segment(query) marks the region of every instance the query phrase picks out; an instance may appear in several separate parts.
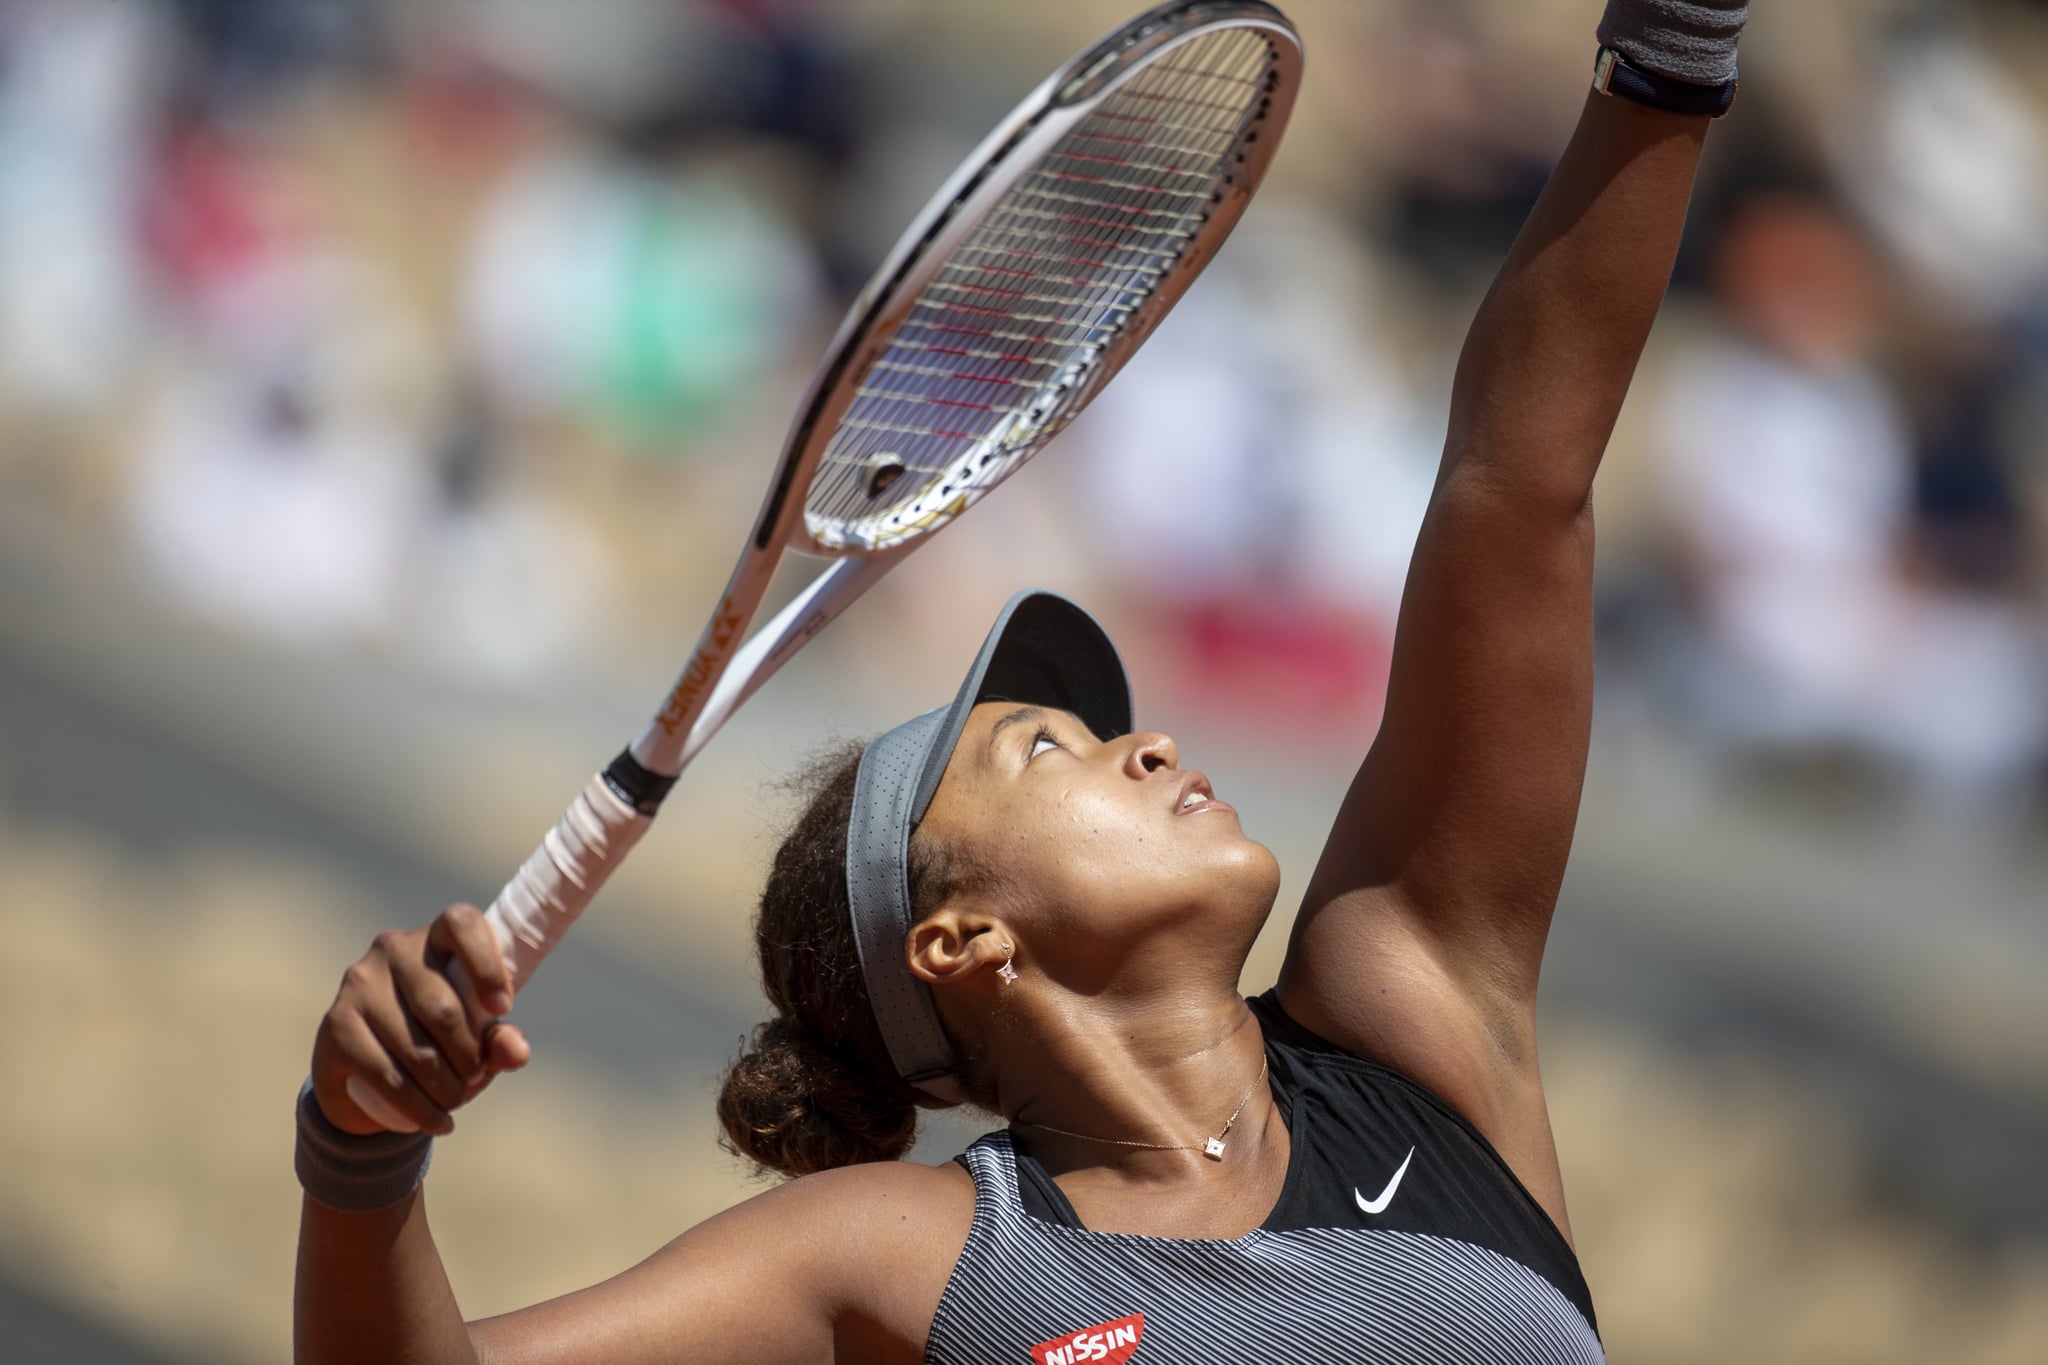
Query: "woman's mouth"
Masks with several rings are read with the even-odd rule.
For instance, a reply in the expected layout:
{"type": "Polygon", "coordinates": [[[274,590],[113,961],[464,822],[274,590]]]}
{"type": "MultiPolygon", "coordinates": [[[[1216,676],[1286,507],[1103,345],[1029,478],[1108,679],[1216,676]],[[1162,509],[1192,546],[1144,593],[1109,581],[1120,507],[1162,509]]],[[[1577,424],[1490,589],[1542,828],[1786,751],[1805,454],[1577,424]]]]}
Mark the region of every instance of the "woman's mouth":
{"type": "Polygon", "coordinates": [[[1232,809],[1226,804],[1216,799],[1206,777],[1198,772],[1191,772],[1185,776],[1177,792],[1176,814],[1185,815],[1216,809],[1227,810],[1232,809]]]}

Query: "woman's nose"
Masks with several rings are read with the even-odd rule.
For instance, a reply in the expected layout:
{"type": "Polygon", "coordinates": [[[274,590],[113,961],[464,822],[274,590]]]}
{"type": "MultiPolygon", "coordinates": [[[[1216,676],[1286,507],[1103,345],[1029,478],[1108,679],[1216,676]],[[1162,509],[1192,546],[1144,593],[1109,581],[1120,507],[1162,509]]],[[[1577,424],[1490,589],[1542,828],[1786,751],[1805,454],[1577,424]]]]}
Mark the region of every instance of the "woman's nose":
{"type": "Polygon", "coordinates": [[[1132,776],[1141,778],[1158,769],[1177,767],[1178,750],[1171,737],[1161,732],[1138,732],[1128,737],[1129,747],[1124,764],[1132,776]]]}

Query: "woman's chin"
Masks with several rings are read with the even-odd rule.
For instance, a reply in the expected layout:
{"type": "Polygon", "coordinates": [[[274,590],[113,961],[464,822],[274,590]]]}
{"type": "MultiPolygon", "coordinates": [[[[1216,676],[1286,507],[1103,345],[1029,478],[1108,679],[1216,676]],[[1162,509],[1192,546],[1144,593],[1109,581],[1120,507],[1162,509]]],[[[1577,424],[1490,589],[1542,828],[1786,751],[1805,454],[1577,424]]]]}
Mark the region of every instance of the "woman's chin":
{"type": "Polygon", "coordinates": [[[1277,857],[1263,844],[1247,839],[1203,869],[1200,915],[1204,922],[1233,937],[1241,930],[1248,947],[1273,911],[1281,881],[1281,870],[1277,857]]]}
{"type": "Polygon", "coordinates": [[[1247,836],[1240,842],[1229,861],[1232,882],[1242,882],[1269,911],[1280,885],[1282,874],[1278,858],[1269,847],[1247,836]]]}

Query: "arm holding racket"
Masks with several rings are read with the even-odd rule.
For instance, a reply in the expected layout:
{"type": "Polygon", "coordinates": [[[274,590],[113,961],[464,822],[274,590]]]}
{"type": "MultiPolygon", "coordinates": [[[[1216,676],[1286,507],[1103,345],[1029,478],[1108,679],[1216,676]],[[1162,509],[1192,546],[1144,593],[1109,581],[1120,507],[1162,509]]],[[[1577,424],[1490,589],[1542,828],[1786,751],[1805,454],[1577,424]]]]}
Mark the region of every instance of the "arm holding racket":
{"type": "MultiPolygon", "coordinates": [[[[337,1208],[316,1197],[314,1180],[302,1204],[294,1300],[294,1358],[298,1365],[354,1365],[366,1361],[448,1363],[603,1360],[621,1365],[734,1360],[806,1362],[830,1358],[844,1305],[901,1301],[898,1274],[936,1217],[957,1223],[962,1241],[972,1214],[972,1196],[943,1172],[907,1162],[827,1173],[757,1197],[685,1233],[638,1265],[598,1285],[497,1318],[466,1323],[429,1226],[423,1190],[416,1184],[394,1202],[342,1200],[376,1207],[337,1208]],[[762,1285],[776,1285],[776,1313],[760,1313],[762,1285]],[[818,1239],[818,1227],[843,1229],[843,1238],[818,1239]],[[926,1209],[926,1218],[906,1222],[903,1207],[926,1209]]],[[[351,969],[315,1040],[310,1100],[302,1099],[301,1119],[387,1142],[388,1118],[356,1109],[341,1077],[377,1076],[382,1104],[405,1128],[443,1136],[453,1130],[452,1110],[481,1093],[498,1072],[524,1065],[531,1051],[514,1025],[475,1023],[510,1008],[511,976],[481,911],[456,905],[423,930],[383,933],[351,969]]]]}
{"type": "MultiPolygon", "coordinates": [[[[1574,135],[1476,315],[1457,366],[1444,458],[1403,592],[1384,723],[1342,807],[1300,913],[1280,982],[1286,1007],[1322,1035],[1398,1067],[1460,1105],[1564,1226],[1561,1186],[1534,1060],[1534,1000],[1541,957],[1572,839],[1589,741],[1592,688],[1592,481],[1671,273],[1709,116],[1672,113],[1597,91],[1588,96],[1574,135]]],[[[1614,0],[1608,18],[1645,20],[1670,7],[1651,0],[1614,0]]],[[[1707,2],[1684,7],[1728,16],[1727,77],[1743,7],[1707,2]]]]}
{"type": "MultiPolygon", "coordinates": [[[[683,752],[772,577],[775,558],[756,552],[744,553],[686,668],[639,739],[590,780],[498,894],[479,923],[501,957],[509,988],[502,996],[503,1009],[470,1016],[477,1028],[510,1009],[511,997],[566,934],[647,829],[684,763],[683,752]]],[[[346,1076],[343,1087],[351,1105],[389,1133],[418,1132],[419,1125],[361,1072],[346,1076]]],[[[452,958],[446,972],[473,1011],[483,1007],[467,979],[464,960],[452,958]]]]}
{"type": "MultiPolygon", "coordinates": [[[[903,558],[899,551],[841,560],[814,580],[730,658],[714,684],[681,706],[667,704],[635,745],[593,777],[494,900],[484,918],[502,956],[511,991],[519,989],[566,934],[651,823],[672,778],[664,780],[656,764],[670,764],[679,773],[740,706],[807,643],[903,558]],[[664,726],[664,716],[691,714],[694,721],[664,726]],[[685,735],[679,746],[671,736],[685,735]]],[[[358,1075],[346,1080],[348,1098],[387,1132],[414,1132],[418,1127],[358,1075]]],[[[712,632],[738,618],[726,611],[711,627],[670,698],[683,691],[706,648],[717,645],[712,632]]],[[[462,983],[461,961],[449,962],[450,977],[462,983]]],[[[498,1014],[510,1009],[509,991],[498,1014]]]]}
{"type": "MultiPolygon", "coordinates": [[[[346,1146],[348,1133],[366,1138],[385,1130],[442,1134],[452,1131],[451,1111],[479,1093],[498,1072],[524,1066],[531,1052],[516,1026],[478,1024],[510,1009],[511,979],[483,915],[472,906],[455,906],[422,930],[380,933],[368,952],[350,967],[314,1038],[309,1097],[301,1099],[301,1174],[307,1176],[306,1125],[317,1127],[330,1146],[346,1146]],[[354,1095],[362,1076],[376,1077],[375,1108],[360,1107],[354,1095]]],[[[473,1360],[466,1330],[427,1226],[418,1188],[383,1206],[354,1212],[322,1202],[309,1191],[317,1188],[334,1204],[380,1204],[389,1194],[336,1199],[333,1172],[309,1182],[302,1208],[294,1312],[294,1358],[300,1362],[383,1360],[473,1360]]],[[[412,1153],[408,1184],[416,1185],[425,1152],[412,1153]]],[[[360,1195],[363,1187],[343,1178],[337,1188],[360,1195]]]]}
{"type": "MultiPolygon", "coordinates": [[[[600,1285],[499,1318],[466,1324],[438,1251],[419,1187],[380,1207],[342,1210],[308,1193],[302,1208],[294,1306],[294,1358],[301,1365],[354,1365],[366,1361],[433,1362],[604,1360],[624,1364],[705,1360],[814,1361],[831,1355],[837,1305],[884,1299],[876,1257],[907,1237],[902,1207],[933,1209],[951,1198],[963,1239],[972,1199],[933,1169],[902,1164],[896,1169],[837,1172],[763,1195],[686,1233],[639,1265],[600,1285]],[[777,1285],[777,1313],[759,1313],[761,1285],[777,1285]],[[809,1236],[820,1225],[846,1229],[843,1240],[809,1236]]],[[[454,1128],[450,1111],[531,1055],[523,1037],[510,1024],[478,1029],[475,1019],[502,1013],[509,1005],[510,975],[479,910],[457,905],[422,930],[384,933],[348,972],[315,1042],[311,1099],[325,1122],[346,1133],[374,1134],[387,1122],[355,1109],[339,1077],[372,1074],[407,1127],[444,1135],[454,1128]],[[456,987],[442,969],[460,962],[467,985],[456,987]]]]}

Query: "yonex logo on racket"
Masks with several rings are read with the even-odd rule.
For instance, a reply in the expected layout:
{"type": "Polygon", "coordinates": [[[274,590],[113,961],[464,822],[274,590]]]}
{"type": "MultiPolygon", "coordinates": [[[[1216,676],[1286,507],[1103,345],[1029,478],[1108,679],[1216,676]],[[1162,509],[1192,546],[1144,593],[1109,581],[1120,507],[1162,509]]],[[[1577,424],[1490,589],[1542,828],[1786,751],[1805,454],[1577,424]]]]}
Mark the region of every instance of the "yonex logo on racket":
{"type": "Polygon", "coordinates": [[[1062,1335],[1032,1347],[1031,1356],[1036,1365],[1120,1365],[1129,1360],[1142,1339],[1144,1320],[1142,1312],[1062,1335]]]}
{"type": "Polygon", "coordinates": [[[719,661],[731,650],[739,635],[742,620],[729,596],[722,600],[709,628],[709,642],[694,654],[654,722],[667,734],[673,735],[695,701],[717,674],[719,661]]]}

